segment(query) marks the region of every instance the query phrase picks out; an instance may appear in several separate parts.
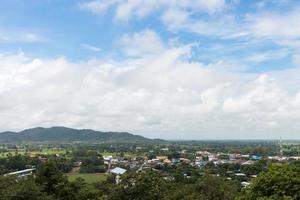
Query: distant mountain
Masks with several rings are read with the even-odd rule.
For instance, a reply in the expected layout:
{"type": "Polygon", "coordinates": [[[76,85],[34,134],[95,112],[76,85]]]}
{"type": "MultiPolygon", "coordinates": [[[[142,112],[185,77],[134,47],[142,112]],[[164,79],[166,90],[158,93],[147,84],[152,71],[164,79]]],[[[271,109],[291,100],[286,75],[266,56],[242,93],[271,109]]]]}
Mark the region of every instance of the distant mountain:
{"type": "Polygon", "coordinates": [[[138,135],[134,135],[130,133],[126,132],[104,132],[96,131],[89,129],[83,129],[81,130],[63,127],[54,127],[48,128],[36,127],[38,128],[27,129],[20,132],[6,132],[0,133],[0,143],[10,143],[33,142],[60,142],[58,143],[67,142],[87,142],[100,143],[104,142],[111,143],[149,143],[161,141],[162,140],[154,140],[143,137],[138,135]]]}

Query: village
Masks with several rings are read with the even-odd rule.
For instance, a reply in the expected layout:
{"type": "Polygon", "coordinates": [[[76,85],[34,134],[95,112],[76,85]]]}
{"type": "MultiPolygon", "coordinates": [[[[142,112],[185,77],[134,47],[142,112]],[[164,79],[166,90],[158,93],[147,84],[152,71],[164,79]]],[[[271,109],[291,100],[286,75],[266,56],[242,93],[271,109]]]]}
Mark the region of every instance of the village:
{"type": "MultiPolygon", "coordinates": [[[[123,169],[118,166],[123,166],[124,168],[121,174],[125,173],[126,169],[140,171],[147,170],[151,170],[164,171],[163,168],[172,166],[174,167],[182,165],[187,165],[194,168],[204,169],[208,164],[212,164],[216,166],[225,165],[236,165],[241,167],[246,166],[252,166],[256,163],[262,160],[268,160],[271,162],[287,162],[293,160],[300,160],[300,156],[272,156],[264,157],[256,155],[241,154],[219,153],[211,153],[207,151],[198,151],[194,153],[195,159],[193,160],[187,158],[183,156],[178,158],[171,158],[166,155],[159,155],[154,158],[150,159],[146,158],[142,159],[138,159],[134,158],[130,159],[125,159],[121,157],[116,157],[110,156],[104,157],[104,162],[108,167],[108,172],[117,173],[109,169],[123,169]]],[[[255,178],[258,174],[251,174],[241,173],[241,168],[236,171],[227,171],[226,173],[229,179],[233,175],[238,177],[242,180],[247,180],[250,178],[255,178]]],[[[184,150],[180,152],[180,155],[185,155],[186,152],[184,150]]],[[[191,178],[190,174],[184,174],[184,177],[191,178]]],[[[248,182],[243,182],[244,186],[248,184],[248,182]]],[[[166,147],[163,151],[169,151],[166,147]]],[[[165,172],[164,175],[168,175],[165,172]]],[[[217,173],[216,176],[220,176],[217,173]]]]}
{"type": "MultiPolygon", "coordinates": [[[[208,173],[214,176],[220,176],[230,180],[238,180],[244,186],[249,185],[251,180],[267,167],[268,163],[286,163],[297,160],[300,160],[300,156],[291,156],[283,155],[281,150],[276,154],[272,153],[272,155],[248,153],[216,152],[215,149],[212,153],[206,149],[197,148],[179,148],[173,145],[137,146],[127,148],[125,152],[121,152],[117,148],[113,152],[111,147],[100,150],[91,150],[95,148],[88,147],[84,149],[67,147],[47,146],[40,145],[30,152],[25,146],[19,145],[11,149],[2,146],[2,157],[15,155],[26,156],[41,163],[45,163],[50,160],[60,163],[59,165],[70,180],[74,180],[79,177],[91,182],[105,181],[108,177],[112,177],[117,185],[121,180],[123,175],[132,172],[141,172],[154,171],[159,172],[164,179],[172,181],[176,178],[180,177],[184,179],[192,179],[208,173]]],[[[37,166],[33,166],[27,165],[26,169],[15,171],[10,171],[4,174],[9,175],[25,176],[33,174],[37,166]]]]}
{"type": "Polygon", "coordinates": [[[37,180],[41,175],[43,168],[48,167],[70,184],[85,184],[86,186],[95,188],[103,194],[108,196],[114,194],[114,188],[122,189],[127,184],[131,184],[131,180],[139,181],[146,181],[145,183],[155,184],[157,179],[160,184],[164,183],[166,187],[179,185],[184,186],[184,185],[195,186],[199,183],[203,183],[205,186],[214,190],[216,184],[222,187],[228,187],[230,191],[233,188],[236,194],[243,189],[251,188],[254,182],[260,178],[262,173],[266,172],[270,167],[275,166],[297,165],[300,161],[299,150],[299,145],[296,143],[280,145],[273,142],[246,142],[242,141],[238,142],[210,142],[187,143],[149,144],[61,144],[32,144],[28,145],[20,144],[3,144],[0,148],[0,173],[2,178],[12,178],[19,181],[33,180],[37,180]]]}

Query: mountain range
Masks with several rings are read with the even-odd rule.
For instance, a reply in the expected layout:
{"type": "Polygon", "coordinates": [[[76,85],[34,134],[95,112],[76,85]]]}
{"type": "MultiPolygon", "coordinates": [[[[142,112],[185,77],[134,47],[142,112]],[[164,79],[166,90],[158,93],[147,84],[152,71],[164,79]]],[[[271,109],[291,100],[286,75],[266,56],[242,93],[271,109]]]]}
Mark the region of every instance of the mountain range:
{"type": "Polygon", "coordinates": [[[46,128],[38,127],[24,130],[19,132],[4,132],[0,133],[0,143],[11,143],[34,142],[60,142],[58,143],[67,142],[83,142],[104,143],[104,142],[111,143],[149,143],[161,141],[157,139],[152,139],[146,138],[142,136],[136,135],[126,132],[105,132],[97,131],[89,129],[75,129],[64,127],[56,127],[46,128]]]}

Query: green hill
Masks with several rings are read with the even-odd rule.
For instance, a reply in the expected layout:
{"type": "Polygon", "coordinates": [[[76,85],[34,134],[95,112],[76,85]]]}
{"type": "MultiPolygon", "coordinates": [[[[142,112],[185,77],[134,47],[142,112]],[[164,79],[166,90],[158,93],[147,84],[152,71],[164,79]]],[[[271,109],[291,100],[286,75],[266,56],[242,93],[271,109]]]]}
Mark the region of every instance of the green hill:
{"type": "Polygon", "coordinates": [[[63,127],[56,127],[46,128],[38,127],[36,128],[28,129],[18,132],[6,132],[0,133],[0,143],[10,143],[33,142],[86,142],[101,143],[105,142],[112,143],[139,143],[143,142],[146,143],[150,143],[158,140],[149,139],[141,136],[132,134],[127,132],[106,132],[96,131],[89,129],[75,129],[63,127]]]}

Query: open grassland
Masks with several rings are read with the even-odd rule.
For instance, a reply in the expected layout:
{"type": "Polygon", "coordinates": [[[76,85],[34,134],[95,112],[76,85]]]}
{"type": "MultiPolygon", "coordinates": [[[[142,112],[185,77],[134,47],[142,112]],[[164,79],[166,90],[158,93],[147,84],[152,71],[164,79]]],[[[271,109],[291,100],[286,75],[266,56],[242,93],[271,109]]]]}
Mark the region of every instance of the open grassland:
{"type": "Polygon", "coordinates": [[[35,151],[31,151],[27,152],[23,151],[18,151],[12,150],[14,151],[2,152],[0,154],[0,158],[4,158],[8,156],[10,153],[13,157],[14,156],[18,154],[23,155],[26,153],[29,155],[33,156],[42,155],[53,155],[57,154],[61,155],[66,153],[66,151],[64,150],[49,150],[35,151]]]}
{"type": "Polygon", "coordinates": [[[68,180],[72,182],[73,180],[74,182],[77,178],[81,178],[83,179],[88,183],[102,182],[106,180],[107,176],[107,174],[99,173],[84,174],[74,173],[76,174],[71,173],[70,174],[66,174],[68,178],[68,180]]]}
{"type": "Polygon", "coordinates": [[[64,150],[45,150],[41,151],[33,151],[28,153],[31,155],[52,155],[57,154],[61,155],[66,153],[66,151],[64,150]]]}
{"type": "MultiPolygon", "coordinates": [[[[49,155],[53,155],[57,154],[62,155],[66,154],[66,150],[60,150],[44,149],[46,150],[36,151],[27,151],[29,152],[23,151],[16,151],[14,150],[6,152],[0,152],[0,158],[4,158],[8,156],[8,154],[12,154],[10,155],[14,156],[18,154],[24,155],[26,153],[29,155],[34,156],[41,155],[45,155],[45,156],[49,155]]],[[[111,156],[116,157],[118,153],[114,152],[98,152],[104,156],[111,156]]],[[[138,155],[136,153],[128,152],[124,152],[124,156],[127,157],[134,157],[138,155]]]]}
{"type": "Polygon", "coordinates": [[[18,152],[12,151],[8,151],[10,152],[1,152],[0,154],[0,158],[6,158],[10,153],[13,157],[14,156],[18,154],[24,155],[26,153],[24,151],[18,152]]]}

